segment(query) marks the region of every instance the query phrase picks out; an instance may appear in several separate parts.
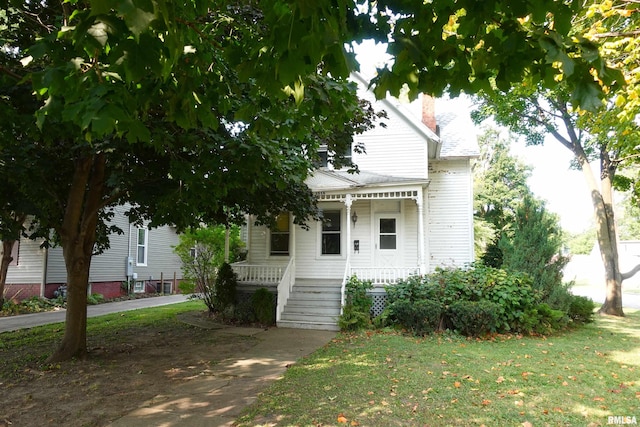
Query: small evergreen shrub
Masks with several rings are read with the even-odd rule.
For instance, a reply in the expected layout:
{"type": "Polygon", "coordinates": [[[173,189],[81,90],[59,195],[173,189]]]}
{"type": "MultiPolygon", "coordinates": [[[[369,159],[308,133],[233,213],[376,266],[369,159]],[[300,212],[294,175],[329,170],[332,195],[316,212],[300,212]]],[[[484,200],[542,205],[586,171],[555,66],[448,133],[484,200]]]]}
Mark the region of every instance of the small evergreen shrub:
{"type": "Polygon", "coordinates": [[[275,311],[273,294],[267,288],[259,288],[251,297],[251,304],[257,321],[264,325],[273,325],[275,322],[275,311]]]}
{"type": "Polygon", "coordinates": [[[486,300],[478,301],[466,301],[462,300],[454,303],[449,307],[448,314],[454,329],[462,335],[475,337],[482,336],[495,331],[498,323],[498,314],[499,308],[498,304],[486,300]]]}
{"type": "Polygon", "coordinates": [[[342,313],[338,319],[338,325],[342,331],[353,331],[368,328],[371,324],[371,309],[373,302],[371,297],[367,292],[373,288],[371,281],[365,281],[359,280],[355,275],[350,277],[346,284],[345,291],[345,304],[342,309],[342,313]]]}
{"type": "Polygon", "coordinates": [[[218,271],[214,285],[215,300],[213,302],[215,310],[213,311],[223,312],[236,303],[237,276],[230,264],[226,263],[223,263],[218,271]]]}
{"type": "Polygon", "coordinates": [[[572,295],[568,311],[568,315],[570,319],[577,323],[583,324],[584,323],[590,323],[594,321],[594,315],[595,303],[590,298],[582,296],[572,295]]]}

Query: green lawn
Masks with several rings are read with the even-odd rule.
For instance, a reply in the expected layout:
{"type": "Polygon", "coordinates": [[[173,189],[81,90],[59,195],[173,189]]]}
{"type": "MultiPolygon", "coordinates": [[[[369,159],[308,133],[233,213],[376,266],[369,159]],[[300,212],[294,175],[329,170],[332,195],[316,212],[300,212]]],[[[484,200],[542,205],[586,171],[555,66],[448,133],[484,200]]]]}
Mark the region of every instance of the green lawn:
{"type": "Polygon", "coordinates": [[[578,330],[547,338],[533,337],[500,336],[490,341],[479,341],[446,335],[419,338],[409,337],[390,331],[338,336],[333,342],[288,370],[284,379],[268,389],[240,420],[240,426],[338,426],[342,425],[379,426],[523,426],[604,426],[610,422],[609,416],[628,416],[640,421],[640,312],[629,311],[624,319],[598,318],[596,322],[578,330]]]}

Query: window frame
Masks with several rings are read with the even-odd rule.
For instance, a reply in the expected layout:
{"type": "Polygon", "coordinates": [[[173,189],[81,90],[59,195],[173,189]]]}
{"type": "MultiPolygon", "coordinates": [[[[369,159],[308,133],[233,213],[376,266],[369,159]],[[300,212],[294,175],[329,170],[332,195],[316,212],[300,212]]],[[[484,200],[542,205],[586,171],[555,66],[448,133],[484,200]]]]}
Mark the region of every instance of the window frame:
{"type": "Polygon", "coordinates": [[[144,293],[146,290],[146,285],[144,280],[135,280],[133,286],[133,292],[136,293],[144,293]]]}
{"type": "Polygon", "coordinates": [[[148,258],[149,246],[148,242],[149,232],[148,228],[144,227],[137,227],[136,232],[136,266],[148,266],[148,258]],[[140,240],[140,231],[144,231],[144,241],[141,245],[140,240]],[[140,249],[144,249],[143,255],[143,259],[141,263],[140,259],[140,249]]]}
{"type": "Polygon", "coordinates": [[[343,210],[339,208],[334,209],[328,208],[330,209],[323,209],[322,214],[323,218],[319,221],[318,232],[319,236],[318,255],[321,257],[343,257],[344,242],[343,227],[344,218],[343,217],[343,210]],[[324,253],[324,235],[338,235],[339,249],[339,253],[324,253]],[[324,215],[327,213],[337,213],[339,218],[338,226],[338,230],[324,230],[324,215]]]}
{"type": "Polygon", "coordinates": [[[291,221],[291,216],[289,212],[283,212],[276,217],[276,227],[272,229],[269,229],[269,240],[268,245],[269,253],[269,257],[287,257],[291,255],[291,230],[292,226],[291,221]],[[286,239],[287,243],[286,247],[286,251],[274,251],[273,245],[274,241],[274,236],[287,236],[286,239]],[[278,229],[278,220],[282,215],[286,215],[287,231],[282,231],[278,229]]]}

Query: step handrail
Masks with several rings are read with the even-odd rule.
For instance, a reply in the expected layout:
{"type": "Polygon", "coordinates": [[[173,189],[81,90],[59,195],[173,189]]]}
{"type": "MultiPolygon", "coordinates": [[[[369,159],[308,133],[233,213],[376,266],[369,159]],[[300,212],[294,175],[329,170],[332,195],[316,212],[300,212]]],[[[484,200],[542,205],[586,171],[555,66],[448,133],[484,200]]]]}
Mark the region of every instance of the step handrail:
{"type": "Polygon", "coordinates": [[[277,291],[276,323],[280,321],[283,312],[292,290],[295,280],[295,257],[292,256],[278,284],[277,291]]]}

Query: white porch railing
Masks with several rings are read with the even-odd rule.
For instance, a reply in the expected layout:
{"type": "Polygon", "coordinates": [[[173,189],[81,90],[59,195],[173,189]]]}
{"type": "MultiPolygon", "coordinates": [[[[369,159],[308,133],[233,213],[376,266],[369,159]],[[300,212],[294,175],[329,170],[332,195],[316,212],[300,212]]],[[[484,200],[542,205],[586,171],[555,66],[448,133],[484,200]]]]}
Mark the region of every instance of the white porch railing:
{"type": "Polygon", "coordinates": [[[234,263],[232,266],[239,282],[246,282],[268,284],[278,284],[282,278],[285,267],[281,266],[248,264],[240,263],[234,263]]]}
{"type": "Polygon", "coordinates": [[[292,257],[286,267],[282,266],[247,264],[241,262],[232,264],[233,269],[237,276],[238,282],[251,283],[263,285],[277,285],[277,298],[276,321],[280,320],[285,305],[293,288],[295,280],[295,258],[292,257]]]}
{"type": "Polygon", "coordinates": [[[341,294],[340,315],[344,314],[343,313],[343,309],[346,301],[345,300],[346,284],[352,274],[350,274],[351,268],[349,259],[348,259],[345,266],[345,270],[341,286],[341,294]]]}
{"type": "Polygon", "coordinates": [[[282,313],[287,302],[294,285],[295,279],[295,259],[296,258],[292,257],[289,262],[287,266],[281,279],[278,284],[277,293],[276,323],[281,320],[282,313]]]}
{"type": "Polygon", "coordinates": [[[401,268],[385,267],[352,267],[350,270],[349,276],[356,275],[359,280],[366,281],[371,281],[373,285],[381,285],[396,284],[400,280],[406,279],[410,276],[419,275],[420,271],[419,267],[405,267],[401,268]]]}

